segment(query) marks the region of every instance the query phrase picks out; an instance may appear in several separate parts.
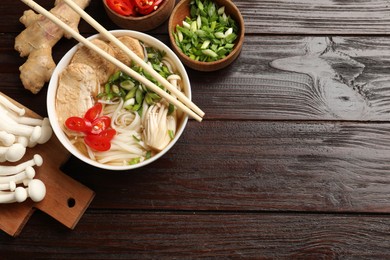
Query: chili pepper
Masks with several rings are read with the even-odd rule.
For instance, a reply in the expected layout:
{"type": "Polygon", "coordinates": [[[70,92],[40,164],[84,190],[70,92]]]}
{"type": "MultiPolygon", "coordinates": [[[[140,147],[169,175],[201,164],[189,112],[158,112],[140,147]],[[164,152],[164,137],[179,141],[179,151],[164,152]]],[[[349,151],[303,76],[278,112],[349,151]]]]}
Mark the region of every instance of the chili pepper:
{"type": "Polygon", "coordinates": [[[106,0],[106,2],[109,8],[115,12],[121,15],[126,16],[134,15],[134,8],[133,1],[129,0],[106,0]]]}
{"type": "Polygon", "coordinates": [[[111,146],[110,142],[116,134],[116,131],[110,127],[111,122],[111,118],[107,116],[100,116],[102,109],[102,103],[97,103],[86,112],[83,118],[75,116],[68,118],[65,122],[65,126],[70,130],[78,132],[81,132],[85,134],[84,139],[85,144],[95,150],[100,151],[105,151],[109,150],[111,146]]]}
{"type": "Polygon", "coordinates": [[[161,4],[162,0],[134,0],[135,5],[136,7],[136,11],[141,14],[144,15],[150,14],[152,12],[157,9],[160,4],[161,4]]]}
{"type": "Polygon", "coordinates": [[[163,1],[164,0],[106,0],[106,2],[109,8],[115,12],[119,14],[124,16],[128,16],[147,15],[156,10],[158,7],[163,1]]]}

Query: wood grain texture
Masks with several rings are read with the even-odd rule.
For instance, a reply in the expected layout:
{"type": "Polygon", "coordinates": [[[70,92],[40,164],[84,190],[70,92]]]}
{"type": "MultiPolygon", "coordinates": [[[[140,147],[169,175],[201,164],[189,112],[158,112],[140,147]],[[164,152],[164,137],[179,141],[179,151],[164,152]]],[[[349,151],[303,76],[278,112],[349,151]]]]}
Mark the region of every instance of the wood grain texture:
{"type": "Polygon", "coordinates": [[[265,33],[274,34],[380,34],[389,34],[389,29],[390,17],[389,12],[390,8],[388,1],[378,0],[343,1],[333,0],[296,0],[292,1],[286,0],[251,1],[235,0],[237,6],[242,12],[246,24],[247,32],[261,34],[265,33]]]}
{"type": "Polygon", "coordinates": [[[42,258],[69,259],[103,259],[177,259],[212,258],[223,259],[229,258],[260,259],[388,259],[390,255],[388,247],[390,220],[388,216],[370,216],[291,214],[253,214],[198,212],[166,213],[162,212],[102,211],[89,211],[84,216],[79,226],[72,232],[65,230],[55,222],[43,216],[31,220],[31,224],[17,240],[10,239],[0,234],[2,258],[13,258],[16,254],[23,258],[38,256],[42,258]]]}
{"type": "MultiPolygon", "coordinates": [[[[226,69],[211,73],[188,70],[193,94],[193,99],[196,104],[202,104],[202,108],[206,113],[205,120],[212,119],[289,120],[343,120],[366,121],[388,121],[390,117],[390,74],[387,68],[390,66],[390,39],[383,37],[373,39],[369,37],[312,37],[290,36],[269,36],[263,37],[247,36],[242,52],[238,59],[226,69]]],[[[24,62],[13,49],[13,35],[8,35],[0,40],[5,51],[0,53],[0,68],[4,68],[1,73],[4,79],[0,90],[21,102],[32,102],[43,115],[47,114],[45,107],[37,105],[45,102],[46,87],[37,95],[32,95],[22,88],[18,75],[18,67],[24,62]]],[[[74,40],[64,40],[54,53],[56,63],[75,44],[74,40]]],[[[156,37],[169,45],[167,36],[156,37]]]]}
{"type": "Polygon", "coordinates": [[[387,121],[389,117],[389,76],[388,71],[390,54],[388,38],[380,37],[374,39],[367,37],[310,37],[292,36],[252,37],[248,36],[245,41],[242,53],[233,65],[224,70],[211,74],[190,71],[190,76],[195,102],[202,104],[206,114],[206,119],[222,119],[226,118],[268,120],[330,120],[387,121]]]}
{"type": "MultiPolygon", "coordinates": [[[[366,34],[373,35],[380,35],[389,34],[390,18],[388,1],[380,0],[340,1],[334,0],[296,0],[292,1],[286,0],[259,0],[255,1],[237,0],[233,0],[243,15],[246,26],[246,33],[251,34],[339,34],[348,35],[355,34],[362,35],[366,34]]],[[[18,32],[23,28],[14,17],[20,17],[27,8],[24,4],[18,1],[6,1],[0,8],[0,28],[0,32],[18,32]]],[[[109,29],[118,28],[108,18],[105,13],[101,0],[93,0],[90,5],[86,10],[109,29]]],[[[82,21],[80,31],[90,33],[94,30],[82,21]]],[[[167,32],[166,23],[150,32],[154,33],[167,32]]],[[[50,9],[54,3],[47,1],[40,1],[39,3],[46,8],[50,9]]]]}
{"type": "MultiPolygon", "coordinates": [[[[129,172],[114,172],[98,171],[73,158],[62,168],[71,177],[96,191],[96,197],[74,231],[70,231],[43,213],[34,214],[19,238],[13,239],[0,232],[0,258],[28,257],[73,259],[122,258],[131,259],[154,258],[158,259],[213,258],[294,259],[390,259],[389,242],[390,183],[389,174],[390,142],[389,135],[389,33],[390,23],[389,0],[367,0],[342,1],[334,0],[262,0],[256,1],[234,0],[244,17],[247,32],[241,56],[225,70],[209,73],[202,73],[188,69],[193,91],[193,99],[207,114],[201,125],[191,120],[181,139],[168,154],[147,167],[129,172]],[[318,65],[323,69],[318,71],[313,68],[318,65]]],[[[23,61],[13,49],[14,38],[23,28],[18,19],[25,8],[19,1],[4,0],[0,6],[0,60],[1,90],[23,104],[27,104],[41,115],[46,115],[45,91],[33,96],[24,90],[19,82],[18,67],[23,61]]],[[[118,28],[105,15],[101,1],[93,0],[86,10],[108,29],[118,28]]],[[[64,39],[53,49],[56,62],[75,43],[64,39]]],[[[149,33],[168,44],[165,24],[149,33]]],[[[79,28],[86,37],[95,31],[82,21],[79,28]]],[[[52,6],[52,1],[42,0],[41,5],[52,6]]]]}
{"type": "Polygon", "coordinates": [[[191,121],[182,137],[170,152],[149,166],[128,172],[93,171],[91,167],[85,167],[85,171],[79,172],[84,165],[75,159],[66,165],[63,170],[77,180],[92,188],[98,194],[92,204],[93,208],[108,208],[189,210],[193,209],[212,210],[239,210],[256,211],[261,210],[286,211],[374,212],[390,213],[390,185],[388,160],[390,156],[390,124],[322,123],[252,122],[236,121],[207,121],[200,124],[191,121]]]}

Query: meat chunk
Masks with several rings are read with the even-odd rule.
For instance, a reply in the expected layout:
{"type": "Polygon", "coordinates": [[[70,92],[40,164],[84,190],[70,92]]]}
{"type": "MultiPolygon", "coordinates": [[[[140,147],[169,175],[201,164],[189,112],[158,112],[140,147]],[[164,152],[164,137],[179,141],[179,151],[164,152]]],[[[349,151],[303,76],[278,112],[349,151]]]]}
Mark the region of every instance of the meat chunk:
{"type": "MultiPolygon", "coordinates": [[[[119,40],[139,57],[144,60],[144,50],[139,41],[139,40],[136,39],[129,36],[122,36],[117,38],[119,40]]],[[[129,66],[131,65],[131,61],[130,57],[114,44],[110,42],[110,46],[114,49],[115,53],[115,57],[123,63],[129,66]]]]}
{"type": "Polygon", "coordinates": [[[75,63],[73,64],[69,64],[63,72],[59,76],[58,87],[56,95],[56,110],[58,117],[59,124],[64,128],[64,123],[66,119],[72,116],[76,116],[83,117],[86,112],[94,103],[94,98],[99,93],[100,89],[99,81],[96,73],[94,69],[88,65],[80,63],[75,63]]]}
{"type": "MultiPolygon", "coordinates": [[[[77,50],[72,59],[70,63],[82,63],[88,65],[94,69],[97,73],[100,84],[105,84],[108,80],[111,75],[116,71],[116,66],[110,62],[98,55],[97,53],[85,46],[83,46],[77,50]]],[[[91,42],[109,54],[113,56],[115,55],[115,52],[111,46],[107,43],[99,39],[95,39],[91,41],[91,42]]]]}

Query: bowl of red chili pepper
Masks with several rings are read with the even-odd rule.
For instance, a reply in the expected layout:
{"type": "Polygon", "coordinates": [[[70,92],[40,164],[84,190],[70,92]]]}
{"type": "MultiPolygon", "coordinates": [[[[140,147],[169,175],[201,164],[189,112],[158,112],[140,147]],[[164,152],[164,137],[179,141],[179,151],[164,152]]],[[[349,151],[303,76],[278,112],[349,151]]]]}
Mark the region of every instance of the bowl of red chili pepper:
{"type": "Polygon", "coordinates": [[[117,25],[122,28],[139,31],[149,31],[163,24],[169,17],[175,5],[175,0],[103,0],[104,7],[109,18],[117,25]]]}

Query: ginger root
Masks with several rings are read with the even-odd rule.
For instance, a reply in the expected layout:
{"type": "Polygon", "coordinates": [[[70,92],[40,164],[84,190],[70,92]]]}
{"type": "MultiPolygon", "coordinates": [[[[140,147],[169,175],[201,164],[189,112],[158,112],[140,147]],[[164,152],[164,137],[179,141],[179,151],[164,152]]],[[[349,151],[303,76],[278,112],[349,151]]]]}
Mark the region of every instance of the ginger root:
{"type": "MultiPolygon", "coordinates": [[[[47,18],[39,14],[34,13],[32,10],[24,11],[24,15],[20,18],[20,22],[26,26],[26,29],[19,34],[15,39],[15,49],[19,52],[21,57],[25,57],[28,56],[27,61],[19,68],[20,72],[20,78],[25,88],[36,94],[41,90],[45,83],[49,81],[53,71],[56,65],[52,57],[52,48],[64,35],[67,39],[72,37],[66,34],[57,26],[47,18]]],[[[80,16],[61,0],[57,0],[54,7],[49,11],[54,15],[59,18],[71,27],[77,32],[80,19],[80,16]]],[[[72,0],[84,10],[89,4],[90,0],[72,0]]]]}

